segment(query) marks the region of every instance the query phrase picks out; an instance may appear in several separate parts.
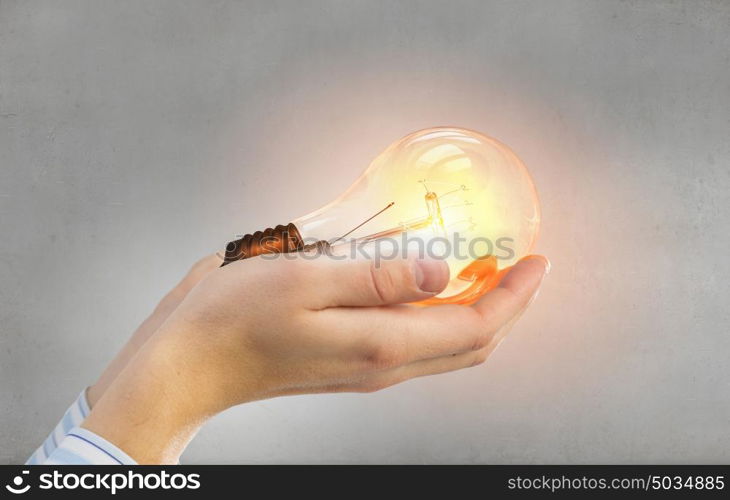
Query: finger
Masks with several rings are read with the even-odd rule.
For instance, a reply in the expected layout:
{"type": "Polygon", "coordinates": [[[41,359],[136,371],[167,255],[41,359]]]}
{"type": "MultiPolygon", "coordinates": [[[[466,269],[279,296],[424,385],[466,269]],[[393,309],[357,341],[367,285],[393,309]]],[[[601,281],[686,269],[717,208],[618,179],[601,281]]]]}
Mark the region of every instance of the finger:
{"type": "Polygon", "coordinates": [[[474,350],[485,347],[490,341],[493,333],[485,329],[481,316],[471,307],[456,305],[447,305],[425,308],[402,305],[373,308],[332,308],[317,312],[324,325],[337,325],[346,334],[337,337],[340,347],[349,357],[350,363],[359,363],[364,371],[391,369],[414,361],[474,350]]]}
{"type": "Polygon", "coordinates": [[[512,330],[527,309],[531,305],[540,289],[538,291],[519,312],[501,328],[495,333],[485,349],[488,351],[488,355],[491,355],[499,346],[506,337],[512,330]]]}
{"type": "Polygon", "coordinates": [[[223,261],[219,254],[215,253],[216,254],[210,254],[197,261],[190,269],[178,286],[183,286],[189,290],[193,287],[212,271],[219,268],[223,261]]]}
{"type": "Polygon", "coordinates": [[[506,323],[527,305],[538,290],[545,275],[549,272],[550,264],[546,257],[536,255],[532,255],[522,259],[510,269],[502,279],[497,287],[486,294],[472,306],[482,317],[487,325],[496,330],[506,323]]]}
{"type": "Polygon", "coordinates": [[[510,332],[529,306],[535,299],[536,293],[529,302],[511,319],[495,333],[485,347],[480,349],[427,359],[419,360],[393,369],[378,373],[374,376],[368,377],[358,383],[355,389],[367,392],[380,390],[414,378],[439,374],[477,366],[484,363],[495,351],[510,332]]]}
{"type": "Polygon", "coordinates": [[[210,254],[197,261],[175,287],[166,294],[155,309],[153,316],[155,328],[176,308],[194,286],[195,286],[212,271],[220,267],[222,260],[218,254],[210,254]]]}
{"type": "Polygon", "coordinates": [[[441,292],[446,286],[449,280],[449,270],[445,261],[427,258],[421,259],[413,257],[400,258],[389,260],[376,260],[363,258],[340,260],[321,257],[314,260],[302,260],[296,263],[304,268],[306,289],[317,291],[309,296],[316,308],[347,306],[378,306],[411,302],[429,298],[441,292]]]}
{"type": "MultiPolygon", "coordinates": [[[[495,333],[485,349],[488,351],[488,355],[491,355],[499,346],[506,337],[512,330],[517,322],[521,319],[525,312],[532,304],[539,294],[540,288],[538,288],[525,306],[511,319],[495,333]]],[[[548,261],[548,270],[545,272],[549,273],[550,266],[548,261]]]]}
{"type": "Polygon", "coordinates": [[[352,390],[364,392],[374,392],[403,382],[415,378],[440,374],[472,367],[482,364],[492,352],[488,346],[479,350],[461,353],[430,359],[421,360],[393,369],[380,372],[362,379],[353,384],[352,390]]]}
{"type": "Polygon", "coordinates": [[[528,304],[544,276],[546,259],[536,257],[521,261],[511,269],[497,288],[487,293],[475,307],[453,305],[419,308],[405,306],[373,308],[334,308],[321,311],[323,320],[333,324],[338,324],[348,333],[346,340],[353,355],[372,369],[389,369],[419,360],[434,358],[455,353],[480,350],[488,346],[497,332],[528,304]]]}

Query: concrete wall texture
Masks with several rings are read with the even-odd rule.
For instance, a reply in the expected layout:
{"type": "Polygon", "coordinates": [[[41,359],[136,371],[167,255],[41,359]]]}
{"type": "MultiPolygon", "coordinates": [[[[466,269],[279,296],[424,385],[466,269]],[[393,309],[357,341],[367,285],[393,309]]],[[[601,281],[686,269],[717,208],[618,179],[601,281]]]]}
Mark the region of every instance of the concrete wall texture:
{"type": "Polygon", "coordinates": [[[727,462],[730,458],[730,258],[730,29],[729,1],[522,1],[18,1],[0,0],[0,463],[23,461],[38,445],[82,387],[89,384],[162,295],[197,257],[220,247],[236,234],[288,221],[333,199],[390,142],[421,127],[454,124],[486,132],[511,146],[530,168],[541,196],[544,221],[537,250],[553,259],[553,269],[534,305],[490,360],[476,369],[412,381],[376,394],[303,396],[245,404],[212,420],[182,457],[188,463],[606,463],[727,462]]]}

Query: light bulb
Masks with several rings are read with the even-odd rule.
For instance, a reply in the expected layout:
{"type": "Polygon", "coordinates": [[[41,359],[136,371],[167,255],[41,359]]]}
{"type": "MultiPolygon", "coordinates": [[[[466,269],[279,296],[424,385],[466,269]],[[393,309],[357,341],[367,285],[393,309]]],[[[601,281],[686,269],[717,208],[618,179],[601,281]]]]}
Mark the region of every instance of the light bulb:
{"type": "Polygon", "coordinates": [[[507,146],[483,134],[462,128],[440,127],[415,132],[392,144],[377,157],[349,189],[329,204],[288,224],[250,234],[227,245],[225,264],[257,255],[346,246],[366,246],[383,258],[395,256],[395,251],[417,252],[446,260],[451,272],[450,283],[440,295],[419,304],[471,303],[498,283],[502,271],[529,253],[536,240],[540,219],[539,203],[532,179],[523,163],[507,146]]]}

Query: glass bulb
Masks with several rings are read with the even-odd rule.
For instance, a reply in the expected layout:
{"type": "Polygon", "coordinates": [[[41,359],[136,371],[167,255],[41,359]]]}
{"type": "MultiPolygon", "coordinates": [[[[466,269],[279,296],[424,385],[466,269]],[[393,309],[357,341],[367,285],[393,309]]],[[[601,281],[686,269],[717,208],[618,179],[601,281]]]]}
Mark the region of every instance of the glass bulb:
{"type": "MultiPolygon", "coordinates": [[[[400,253],[403,249],[445,259],[450,267],[451,279],[446,289],[436,297],[420,303],[425,304],[456,303],[469,304],[498,283],[502,271],[530,252],[536,239],[540,218],[538,197],[532,180],[525,166],[507,146],[481,133],[461,128],[445,127],[425,129],[411,134],[392,144],[378,156],[346,192],[322,208],[295,220],[288,226],[277,226],[279,244],[284,230],[299,234],[284,236],[285,245],[276,247],[283,252],[317,246],[338,247],[345,245],[366,245],[381,258],[394,255],[393,249],[400,253]]],[[[267,249],[259,249],[251,253],[266,253],[267,249]]]]}

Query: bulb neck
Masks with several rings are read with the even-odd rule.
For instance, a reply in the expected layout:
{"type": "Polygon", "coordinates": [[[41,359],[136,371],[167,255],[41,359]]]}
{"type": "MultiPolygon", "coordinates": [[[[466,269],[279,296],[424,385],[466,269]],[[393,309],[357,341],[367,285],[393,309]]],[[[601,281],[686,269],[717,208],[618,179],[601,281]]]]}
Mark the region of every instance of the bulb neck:
{"type": "Polygon", "coordinates": [[[263,254],[272,254],[293,252],[305,249],[304,243],[300,233],[296,226],[291,223],[287,225],[278,225],[274,227],[248,234],[237,240],[229,242],[226,247],[225,258],[221,267],[226,265],[232,262],[245,259],[263,254]]]}

